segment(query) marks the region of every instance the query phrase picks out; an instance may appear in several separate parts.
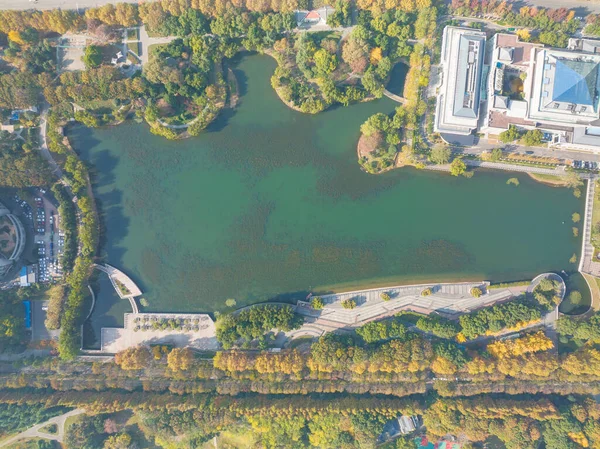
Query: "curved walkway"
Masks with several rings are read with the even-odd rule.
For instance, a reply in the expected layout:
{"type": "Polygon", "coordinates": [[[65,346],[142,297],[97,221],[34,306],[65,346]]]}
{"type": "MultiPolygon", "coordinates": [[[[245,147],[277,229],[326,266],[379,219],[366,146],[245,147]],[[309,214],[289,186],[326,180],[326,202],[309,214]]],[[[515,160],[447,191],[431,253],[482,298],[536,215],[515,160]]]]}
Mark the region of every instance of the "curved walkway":
{"type": "Polygon", "coordinates": [[[27,430],[1,442],[0,447],[5,447],[21,439],[36,438],[41,438],[56,441],[62,443],[64,440],[66,420],[70,417],[79,415],[84,413],[85,409],[76,409],[67,413],[50,419],[40,424],[35,425],[27,430]],[[52,434],[40,431],[42,428],[52,424],[56,424],[58,429],[57,434],[52,434]]]}
{"type": "Polygon", "coordinates": [[[384,91],[384,95],[389,98],[401,104],[402,104],[406,103],[406,99],[393,93],[386,89],[384,91]]]}
{"type": "Polygon", "coordinates": [[[514,293],[507,289],[494,289],[487,291],[487,282],[467,282],[465,283],[448,283],[442,284],[436,283],[378,288],[321,296],[326,306],[321,310],[313,310],[308,301],[298,301],[296,312],[307,317],[307,325],[312,328],[323,325],[323,330],[328,331],[338,328],[358,326],[372,320],[396,313],[402,310],[410,310],[423,313],[429,313],[436,312],[451,317],[470,312],[476,309],[512,298],[514,293]],[[482,296],[476,298],[471,295],[471,290],[475,287],[479,288],[485,292],[482,296]],[[352,300],[357,305],[352,309],[345,309],[342,304],[348,300],[352,300]],[[421,296],[424,289],[431,289],[431,294],[427,296],[421,296]],[[384,292],[391,298],[385,302],[381,297],[384,292]]]}
{"type": "Polygon", "coordinates": [[[124,299],[128,299],[132,307],[133,314],[138,314],[139,310],[136,302],[134,298],[142,295],[142,293],[138,286],[126,275],[121,271],[107,264],[104,265],[94,264],[94,268],[106,273],[111,281],[112,284],[120,298],[124,299]],[[129,294],[124,294],[117,284],[117,281],[125,287],[129,292],[129,294]]]}

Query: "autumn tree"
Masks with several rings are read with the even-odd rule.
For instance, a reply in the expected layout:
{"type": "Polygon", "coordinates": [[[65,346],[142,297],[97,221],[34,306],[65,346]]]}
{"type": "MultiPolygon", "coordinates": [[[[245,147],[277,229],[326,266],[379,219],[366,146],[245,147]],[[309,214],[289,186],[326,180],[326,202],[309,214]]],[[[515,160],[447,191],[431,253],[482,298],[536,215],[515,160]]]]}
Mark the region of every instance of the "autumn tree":
{"type": "Polygon", "coordinates": [[[135,346],[137,347],[132,347],[115,354],[115,363],[125,370],[137,370],[146,368],[150,363],[152,359],[152,355],[149,348],[145,346],[135,346]]]}
{"type": "Polygon", "coordinates": [[[167,359],[167,363],[169,368],[173,371],[185,371],[189,369],[192,365],[194,361],[194,354],[190,348],[186,347],[187,348],[175,348],[168,354],[167,359]]]}
{"type": "Polygon", "coordinates": [[[366,70],[369,60],[369,47],[367,43],[361,39],[351,35],[344,44],[342,50],[342,59],[347,63],[348,63],[353,72],[361,74],[366,70]]]}

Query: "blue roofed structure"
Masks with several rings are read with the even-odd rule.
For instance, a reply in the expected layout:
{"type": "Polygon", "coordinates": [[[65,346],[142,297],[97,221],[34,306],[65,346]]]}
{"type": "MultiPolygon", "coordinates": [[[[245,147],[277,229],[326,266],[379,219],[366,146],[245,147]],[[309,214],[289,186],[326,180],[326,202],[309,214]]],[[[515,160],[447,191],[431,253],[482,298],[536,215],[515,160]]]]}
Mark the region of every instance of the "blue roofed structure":
{"type": "Polygon", "coordinates": [[[589,61],[583,61],[564,59],[558,59],[556,62],[555,75],[552,97],[552,101],[573,104],[591,106],[596,108],[598,100],[598,75],[600,66],[597,62],[589,61]]]}

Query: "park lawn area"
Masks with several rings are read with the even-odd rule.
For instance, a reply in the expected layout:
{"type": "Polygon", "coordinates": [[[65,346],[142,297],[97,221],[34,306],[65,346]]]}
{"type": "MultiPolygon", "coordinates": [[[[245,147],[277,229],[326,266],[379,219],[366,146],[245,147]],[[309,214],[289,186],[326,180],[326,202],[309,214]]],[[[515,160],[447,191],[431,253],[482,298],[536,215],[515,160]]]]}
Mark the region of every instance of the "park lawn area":
{"type": "Polygon", "coordinates": [[[128,49],[134,53],[139,56],[140,52],[140,50],[139,52],[140,42],[128,42],[127,45],[128,49]]]}
{"type": "Polygon", "coordinates": [[[51,423],[53,424],[49,424],[41,428],[40,431],[45,433],[52,434],[57,434],[58,432],[58,428],[57,424],[51,423]]]}
{"type": "Polygon", "coordinates": [[[167,46],[169,44],[153,44],[148,47],[148,55],[150,60],[159,53],[162,49],[162,48],[167,46]]]}
{"type": "MultiPolygon", "coordinates": [[[[255,435],[247,429],[242,429],[240,432],[226,431],[221,432],[217,437],[217,447],[221,448],[238,449],[243,449],[255,447],[258,442],[255,435]]],[[[212,439],[203,445],[200,449],[214,449],[215,447],[212,439]]]]}
{"type": "Polygon", "coordinates": [[[70,427],[75,423],[79,422],[85,416],[87,416],[85,414],[81,414],[79,415],[71,416],[67,417],[66,422],[65,420],[64,430],[65,436],[68,432],[70,427]]]}
{"type": "Polygon", "coordinates": [[[315,341],[316,337],[307,336],[303,336],[292,340],[287,347],[287,349],[294,349],[304,345],[308,345],[315,341]]]}
{"type": "Polygon", "coordinates": [[[398,317],[404,322],[411,325],[416,325],[417,321],[422,317],[426,315],[416,313],[418,312],[405,311],[401,311],[403,312],[399,312],[396,316],[398,317]]]}
{"type": "Polygon", "coordinates": [[[98,114],[111,113],[116,106],[114,100],[91,100],[93,101],[85,102],[78,105],[82,107],[87,111],[94,114],[98,114]]]}
{"type": "Polygon", "coordinates": [[[559,176],[545,174],[527,173],[531,178],[539,182],[549,185],[558,187],[562,187],[566,185],[563,177],[559,176]]]}
{"type": "Polygon", "coordinates": [[[137,28],[131,28],[127,29],[127,40],[139,40],[139,29],[137,28]]]}
{"type": "Polygon", "coordinates": [[[5,447],[5,449],[38,449],[42,447],[49,449],[60,449],[61,445],[57,442],[50,440],[43,439],[39,438],[31,438],[18,441],[10,445],[5,447]],[[40,446],[40,444],[45,444],[45,446],[40,446]]]}

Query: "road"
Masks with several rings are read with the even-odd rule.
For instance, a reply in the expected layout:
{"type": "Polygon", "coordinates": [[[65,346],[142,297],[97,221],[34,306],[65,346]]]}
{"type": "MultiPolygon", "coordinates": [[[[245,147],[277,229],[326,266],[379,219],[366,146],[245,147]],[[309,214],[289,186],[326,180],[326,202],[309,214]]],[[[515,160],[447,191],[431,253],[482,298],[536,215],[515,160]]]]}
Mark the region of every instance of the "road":
{"type": "MultiPolygon", "coordinates": [[[[584,16],[590,13],[600,13],[600,0],[521,0],[513,2],[518,4],[519,7],[524,6],[533,6],[558,9],[557,8],[575,9],[578,16],[584,16]]],[[[447,0],[447,4],[451,4],[451,0],[447,0]]],[[[1,3],[4,0],[0,0],[1,3]]]]}
{"type": "Polygon", "coordinates": [[[25,431],[5,440],[0,443],[0,448],[5,447],[21,439],[34,438],[41,438],[58,441],[62,443],[64,439],[66,420],[70,417],[80,415],[86,411],[83,409],[76,409],[62,415],[52,418],[45,422],[36,425],[30,428],[25,431]],[[40,429],[51,424],[57,424],[58,430],[56,434],[51,434],[43,432],[40,432],[40,429]]]}
{"type": "Polygon", "coordinates": [[[41,148],[42,155],[48,162],[51,167],[54,174],[60,179],[63,177],[62,171],[53,158],[48,148],[47,143],[47,117],[49,109],[49,106],[45,101],[41,108],[40,117],[40,126],[41,148]]]}
{"type": "Polygon", "coordinates": [[[543,157],[552,157],[565,160],[579,160],[600,162],[600,154],[593,153],[585,151],[579,151],[564,149],[558,149],[543,147],[529,147],[520,145],[510,144],[506,145],[502,143],[491,144],[481,141],[474,146],[466,148],[453,147],[453,151],[457,153],[462,153],[479,155],[485,151],[490,151],[496,148],[501,148],[507,153],[518,153],[543,157]]]}
{"type": "MultiPolygon", "coordinates": [[[[105,5],[109,3],[116,3],[118,1],[100,0],[39,0],[35,2],[27,0],[0,0],[0,9],[11,9],[24,10],[33,8],[43,10],[56,8],[67,9],[83,9],[105,5]]],[[[526,0],[524,1],[519,1],[519,5],[532,5],[540,7],[555,8],[562,8],[575,9],[578,16],[583,16],[589,13],[600,13],[600,0],[526,0]]],[[[145,0],[119,0],[118,2],[131,3],[141,3],[145,0]]]]}
{"type": "Polygon", "coordinates": [[[30,9],[47,10],[56,8],[67,9],[84,9],[101,6],[111,3],[138,3],[138,0],[120,0],[116,1],[100,0],[38,0],[37,2],[26,0],[0,0],[0,9],[8,9],[25,10],[30,9]]]}

